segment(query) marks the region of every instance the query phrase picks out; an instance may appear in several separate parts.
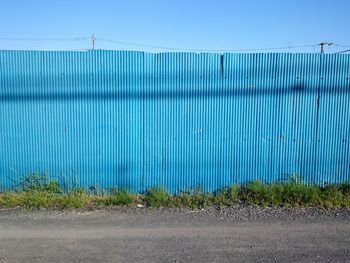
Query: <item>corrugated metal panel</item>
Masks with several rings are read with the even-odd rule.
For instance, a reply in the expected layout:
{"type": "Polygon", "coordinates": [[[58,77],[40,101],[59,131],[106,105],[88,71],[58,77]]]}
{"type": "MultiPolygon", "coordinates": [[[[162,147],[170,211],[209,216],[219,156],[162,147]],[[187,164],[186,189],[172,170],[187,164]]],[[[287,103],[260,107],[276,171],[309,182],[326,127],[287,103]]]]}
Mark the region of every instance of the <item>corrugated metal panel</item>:
{"type": "Polygon", "coordinates": [[[74,186],[101,188],[118,187],[141,193],[150,187],[163,186],[170,192],[200,188],[206,191],[211,191],[224,186],[258,179],[269,182],[282,180],[293,174],[299,174],[308,182],[324,183],[350,181],[350,110],[350,55],[292,54],[225,54],[165,53],[153,54],[138,52],[107,51],[70,52],[0,51],[0,188],[7,189],[16,183],[17,178],[32,172],[47,172],[74,186]]]}

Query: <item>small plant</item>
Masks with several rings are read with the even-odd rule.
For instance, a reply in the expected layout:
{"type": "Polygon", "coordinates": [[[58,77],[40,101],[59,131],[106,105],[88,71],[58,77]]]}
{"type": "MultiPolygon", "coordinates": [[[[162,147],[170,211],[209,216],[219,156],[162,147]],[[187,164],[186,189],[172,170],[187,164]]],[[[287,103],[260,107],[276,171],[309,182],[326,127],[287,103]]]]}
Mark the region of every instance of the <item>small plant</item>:
{"type": "Polygon", "coordinates": [[[238,185],[234,185],[230,187],[226,187],[217,191],[216,191],[213,202],[218,205],[230,206],[234,204],[238,200],[239,192],[240,189],[238,185]]]}
{"type": "Polygon", "coordinates": [[[22,199],[24,200],[22,201],[24,206],[28,208],[37,208],[35,209],[44,208],[55,207],[57,204],[56,200],[57,202],[56,194],[51,192],[46,191],[42,191],[32,190],[33,191],[23,192],[22,199]]]}
{"type": "Polygon", "coordinates": [[[55,193],[59,193],[62,192],[56,180],[49,180],[48,175],[48,174],[33,173],[19,180],[19,182],[16,188],[18,190],[26,192],[31,191],[43,191],[55,193]]]}
{"type": "Polygon", "coordinates": [[[343,196],[342,205],[347,208],[350,208],[350,183],[345,183],[340,186],[340,191],[341,191],[343,196]]]}
{"type": "Polygon", "coordinates": [[[343,194],[337,187],[330,185],[328,186],[326,186],[323,190],[323,206],[326,208],[338,208],[341,206],[343,199],[343,194]]]}
{"type": "Polygon", "coordinates": [[[2,194],[0,194],[0,208],[1,206],[6,207],[14,207],[21,206],[22,204],[21,196],[19,194],[12,192],[6,192],[2,194]]]}
{"type": "Polygon", "coordinates": [[[61,195],[59,196],[57,200],[60,208],[82,208],[88,205],[92,200],[85,192],[83,188],[78,188],[67,194],[61,195]]]}
{"type": "Polygon", "coordinates": [[[191,207],[192,209],[197,208],[205,208],[210,206],[213,205],[214,198],[212,194],[208,193],[207,194],[203,193],[201,189],[199,187],[196,192],[193,194],[192,194],[190,199],[191,201],[191,207]]]}
{"type": "Polygon", "coordinates": [[[192,209],[205,208],[211,206],[215,203],[215,198],[213,194],[209,193],[203,193],[200,187],[195,191],[184,192],[177,196],[172,197],[171,202],[173,206],[182,207],[188,207],[192,209]]]}
{"type": "Polygon", "coordinates": [[[242,187],[242,199],[246,202],[251,205],[255,204],[262,205],[266,206],[267,202],[267,196],[268,192],[267,189],[263,183],[259,181],[253,181],[242,187]]]}
{"type": "Polygon", "coordinates": [[[149,189],[144,198],[145,203],[149,206],[151,207],[155,207],[166,206],[168,203],[169,199],[169,195],[165,192],[163,188],[158,188],[152,189],[153,188],[149,189]]]}
{"type": "Polygon", "coordinates": [[[342,191],[343,195],[350,197],[350,183],[344,183],[340,185],[339,190],[342,191]]]}
{"type": "Polygon", "coordinates": [[[126,191],[115,189],[113,189],[112,188],[110,197],[107,199],[106,204],[109,205],[128,205],[134,202],[134,198],[131,194],[126,191]]]}

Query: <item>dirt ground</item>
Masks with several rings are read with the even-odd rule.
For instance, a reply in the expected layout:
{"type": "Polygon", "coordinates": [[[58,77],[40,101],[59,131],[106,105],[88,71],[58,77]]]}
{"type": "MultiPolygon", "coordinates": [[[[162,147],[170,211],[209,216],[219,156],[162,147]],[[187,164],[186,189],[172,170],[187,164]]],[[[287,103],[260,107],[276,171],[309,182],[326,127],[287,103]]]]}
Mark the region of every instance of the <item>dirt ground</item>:
{"type": "Polygon", "coordinates": [[[155,210],[134,208],[130,209],[119,208],[93,211],[44,211],[0,210],[0,262],[257,262],[350,262],[350,211],[334,211],[269,209],[240,207],[223,210],[212,209],[200,211],[182,210],[155,210]]]}

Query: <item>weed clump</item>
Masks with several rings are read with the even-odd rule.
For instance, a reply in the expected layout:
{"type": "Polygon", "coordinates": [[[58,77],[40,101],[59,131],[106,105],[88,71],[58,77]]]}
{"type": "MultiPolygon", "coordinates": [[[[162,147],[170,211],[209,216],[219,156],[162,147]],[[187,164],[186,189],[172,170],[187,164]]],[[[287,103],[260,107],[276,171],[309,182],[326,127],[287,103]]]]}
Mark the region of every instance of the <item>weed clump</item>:
{"type": "Polygon", "coordinates": [[[14,188],[18,191],[29,192],[33,192],[37,191],[40,192],[61,193],[62,191],[59,186],[57,180],[50,180],[47,174],[32,173],[32,174],[20,179],[16,187],[14,188]]]}
{"type": "Polygon", "coordinates": [[[112,188],[110,197],[106,200],[106,205],[128,205],[134,202],[134,196],[124,190],[113,189],[112,188]]]}
{"type": "Polygon", "coordinates": [[[173,202],[173,206],[182,207],[188,207],[192,209],[196,209],[205,208],[210,206],[213,205],[214,198],[212,194],[207,194],[203,193],[199,190],[198,190],[194,192],[185,192],[180,194],[180,195],[173,197],[172,204],[173,202]]]}
{"type": "Polygon", "coordinates": [[[154,208],[163,206],[167,206],[169,203],[169,196],[167,192],[162,188],[150,188],[147,192],[143,199],[145,203],[149,206],[154,208]]]}
{"type": "Polygon", "coordinates": [[[346,185],[343,185],[339,187],[334,185],[329,185],[324,187],[320,187],[316,185],[306,185],[301,182],[291,181],[284,183],[263,184],[261,181],[254,181],[243,186],[241,190],[240,199],[251,205],[273,206],[298,207],[319,207],[330,208],[349,207],[350,194],[348,194],[348,189],[346,185]]]}
{"type": "Polygon", "coordinates": [[[239,197],[240,189],[238,185],[234,185],[230,187],[226,187],[222,189],[217,191],[215,195],[214,203],[218,204],[219,205],[230,206],[237,202],[239,197]]]}
{"type": "Polygon", "coordinates": [[[94,200],[81,188],[80,188],[73,190],[73,191],[63,195],[59,195],[57,198],[57,204],[59,208],[84,208],[94,200]]]}

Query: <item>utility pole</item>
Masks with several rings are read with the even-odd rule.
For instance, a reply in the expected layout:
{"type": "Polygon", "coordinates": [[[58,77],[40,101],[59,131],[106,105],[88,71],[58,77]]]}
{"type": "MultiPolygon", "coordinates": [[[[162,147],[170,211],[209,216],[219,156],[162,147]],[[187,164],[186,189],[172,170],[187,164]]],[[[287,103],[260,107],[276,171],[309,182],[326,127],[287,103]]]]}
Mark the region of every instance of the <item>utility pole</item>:
{"type": "Polygon", "coordinates": [[[322,42],[319,44],[321,48],[321,54],[324,54],[324,46],[326,45],[330,46],[334,43],[330,42],[322,41],[324,42],[322,42]]]}
{"type": "Polygon", "coordinates": [[[92,50],[95,50],[96,40],[95,34],[93,33],[91,37],[92,46],[92,50]]]}

